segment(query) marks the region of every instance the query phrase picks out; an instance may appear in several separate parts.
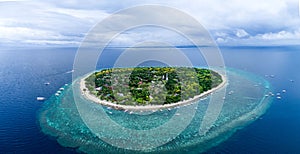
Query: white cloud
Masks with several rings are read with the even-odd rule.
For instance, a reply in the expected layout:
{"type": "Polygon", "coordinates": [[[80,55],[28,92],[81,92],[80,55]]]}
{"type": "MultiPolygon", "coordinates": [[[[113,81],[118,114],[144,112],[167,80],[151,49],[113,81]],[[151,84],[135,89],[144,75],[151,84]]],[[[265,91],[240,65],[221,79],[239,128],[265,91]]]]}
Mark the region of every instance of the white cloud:
{"type": "Polygon", "coordinates": [[[282,39],[280,40],[287,39],[300,39],[300,32],[299,30],[297,31],[290,32],[286,31],[281,31],[276,33],[270,32],[272,33],[259,34],[256,36],[254,37],[258,39],[269,40],[278,40],[282,39]]]}
{"type": "Polygon", "coordinates": [[[264,45],[262,46],[271,45],[269,46],[276,45],[299,45],[300,39],[300,29],[293,31],[285,31],[273,32],[267,33],[257,34],[253,36],[247,36],[246,38],[240,39],[235,38],[237,37],[231,36],[227,36],[219,38],[216,39],[217,43],[218,43],[221,45],[235,45],[233,46],[240,45],[260,46],[264,45]]]}
{"type": "Polygon", "coordinates": [[[0,4],[2,2],[17,2],[28,1],[26,0],[0,0],[0,4]]]}
{"type": "Polygon", "coordinates": [[[52,9],[47,9],[48,12],[59,14],[66,15],[83,20],[91,23],[95,23],[99,21],[101,20],[99,19],[103,19],[108,16],[109,16],[109,14],[104,12],[100,10],[78,10],[74,9],[60,8],[54,8],[56,9],[50,8],[52,9]]]}
{"type": "Polygon", "coordinates": [[[226,43],[227,42],[224,38],[220,38],[220,37],[216,39],[216,42],[219,43],[226,43]]]}
{"type": "Polygon", "coordinates": [[[246,32],[246,31],[242,29],[238,29],[236,32],[236,36],[240,38],[242,38],[250,35],[246,32]]]}
{"type": "Polygon", "coordinates": [[[8,45],[14,43],[14,42],[20,45],[20,43],[31,44],[36,44],[34,45],[41,44],[63,44],[62,42],[66,43],[67,44],[79,44],[81,40],[81,38],[72,36],[73,37],[62,35],[59,33],[51,31],[43,30],[33,29],[22,27],[1,27],[0,25],[0,38],[1,44],[5,45],[6,44],[8,45]]]}
{"type": "Polygon", "coordinates": [[[8,43],[13,44],[14,42],[17,44],[23,43],[38,44],[41,42],[48,44],[62,44],[62,42],[69,44],[76,44],[78,45],[88,31],[94,24],[107,16],[108,14],[101,10],[80,10],[63,8],[59,8],[51,4],[38,2],[24,1],[13,1],[5,3],[0,3],[0,40],[2,45],[8,43]]]}
{"type": "MultiPolygon", "coordinates": [[[[199,21],[206,28],[210,31],[217,42],[221,44],[233,44],[237,45],[250,44],[254,44],[258,41],[268,44],[274,42],[288,42],[290,41],[295,43],[300,42],[299,32],[300,20],[297,0],[247,0],[243,1],[237,0],[232,0],[220,1],[214,0],[210,1],[202,0],[195,1],[177,0],[176,1],[170,0],[161,1],[157,0],[151,0],[139,1],[125,0],[116,2],[107,0],[100,1],[94,0],[88,0],[84,2],[77,0],[69,0],[63,1],[59,0],[43,1],[7,0],[0,0],[0,43],[7,42],[13,43],[20,42],[35,44],[43,43],[56,44],[78,44],[83,38],[86,33],[97,23],[115,11],[133,6],[145,4],[159,4],[174,7],[187,13],[199,21]]],[[[137,31],[131,31],[132,34],[122,35],[114,41],[118,44],[134,43],[142,40],[153,39],[162,40],[167,39],[176,43],[185,43],[185,41],[169,33],[163,32],[152,33],[137,31]]],[[[190,29],[189,32],[192,33],[198,31],[192,27],[185,27],[190,29]]]]}
{"type": "Polygon", "coordinates": [[[57,33],[56,33],[49,31],[42,30],[32,29],[21,27],[0,27],[0,34],[1,32],[0,38],[4,39],[7,38],[11,38],[11,40],[23,40],[32,38],[41,39],[47,39],[45,38],[52,39],[59,39],[63,37],[63,36],[57,33]]]}

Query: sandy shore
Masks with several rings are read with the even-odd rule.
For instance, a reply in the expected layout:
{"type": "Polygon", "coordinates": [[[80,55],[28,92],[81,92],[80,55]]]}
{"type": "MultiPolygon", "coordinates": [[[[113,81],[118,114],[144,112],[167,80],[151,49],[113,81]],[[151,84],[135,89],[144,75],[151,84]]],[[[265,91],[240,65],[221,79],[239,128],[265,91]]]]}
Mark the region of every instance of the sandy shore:
{"type": "Polygon", "coordinates": [[[80,88],[82,93],[85,98],[92,101],[103,105],[109,107],[119,110],[136,111],[153,111],[162,109],[166,109],[173,108],[179,106],[187,105],[197,101],[216,91],[221,88],[226,84],[227,80],[225,76],[223,74],[219,73],[221,76],[223,81],[221,84],[214,88],[204,92],[199,95],[195,96],[194,97],[187,100],[181,101],[176,103],[161,105],[151,105],[139,106],[121,105],[110,102],[109,101],[101,100],[95,96],[91,94],[90,94],[85,85],[85,80],[89,75],[86,76],[80,80],[80,88]],[[86,91],[83,90],[86,89],[86,91]]]}

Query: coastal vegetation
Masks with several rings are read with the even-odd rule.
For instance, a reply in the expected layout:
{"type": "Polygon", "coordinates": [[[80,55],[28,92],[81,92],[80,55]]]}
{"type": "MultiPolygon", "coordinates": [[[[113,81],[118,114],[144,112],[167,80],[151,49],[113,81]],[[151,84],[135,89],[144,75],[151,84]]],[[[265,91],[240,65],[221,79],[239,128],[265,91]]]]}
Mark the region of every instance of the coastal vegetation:
{"type": "Polygon", "coordinates": [[[216,72],[208,69],[187,67],[138,67],[136,68],[120,68],[104,69],[92,74],[85,79],[85,83],[88,91],[93,95],[102,100],[105,100],[113,103],[125,105],[161,105],[174,103],[192,98],[217,86],[222,83],[222,77],[216,72]]]}

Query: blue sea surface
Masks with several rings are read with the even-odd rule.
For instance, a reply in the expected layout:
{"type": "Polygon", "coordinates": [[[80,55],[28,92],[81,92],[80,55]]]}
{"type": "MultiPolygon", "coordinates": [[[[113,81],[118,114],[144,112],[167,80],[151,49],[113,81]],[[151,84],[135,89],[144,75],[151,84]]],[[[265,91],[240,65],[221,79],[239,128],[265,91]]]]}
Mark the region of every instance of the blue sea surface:
{"type": "MultiPolygon", "coordinates": [[[[37,95],[49,98],[61,87],[72,81],[72,76],[71,72],[74,58],[76,53],[76,48],[39,48],[28,49],[1,49],[0,52],[0,125],[0,153],[75,153],[76,151],[70,148],[65,148],[58,144],[55,138],[44,134],[41,130],[38,119],[38,111],[42,108],[43,103],[36,100],[37,95]],[[43,83],[50,82],[48,86],[43,83]]],[[[300,97],[299,93],[300,83],[300,71],[296,68],[300,67],[300,47],[292,46],[286,47],[225,47],[221,48],[226,66],[243,70],[256,74],[263,77],[271,83],[274,93],[280,92],[282,99],[274,99],[272,104],[263,117],[237,132],[227,140],[219,145],[207,151],[207,153],[300,153],[298,146],[300,143],[300,133],[298,133],[300,126],[300,97]],[[286,89],[286,94],[281,91],[286,89]]],[[[111,61],[115,60],[120,52],[115,49],[110,49],[111,52],[105,53],[109,58],[103,58],[98,65],[99,68],[112,66],[111,61]]],[[[197,65],[203,65],[202,60],[197,59],[193,59],[195,53],[192,48],[185,50],[190,59],[197,65]]]]}

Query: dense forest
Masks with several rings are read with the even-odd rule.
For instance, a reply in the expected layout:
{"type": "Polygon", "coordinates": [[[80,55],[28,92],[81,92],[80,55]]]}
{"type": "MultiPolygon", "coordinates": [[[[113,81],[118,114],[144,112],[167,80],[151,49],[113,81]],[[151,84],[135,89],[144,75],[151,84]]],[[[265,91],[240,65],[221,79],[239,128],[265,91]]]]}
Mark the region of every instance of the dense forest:
{"type": "Polygon", "coordinates": [[[130,105],[168,104],[177,102],[191,98],[217,86],[222,82],[222,77],[217,73],[211,70],[202,68],[182,67],[139,67],[135,68],[122,68],[104,69],[98,72],[95,72],[85,79],[86,83],[86,86],[91,94],[95,95],[102,100],[106,100],[117,104],[130,105]]]}

